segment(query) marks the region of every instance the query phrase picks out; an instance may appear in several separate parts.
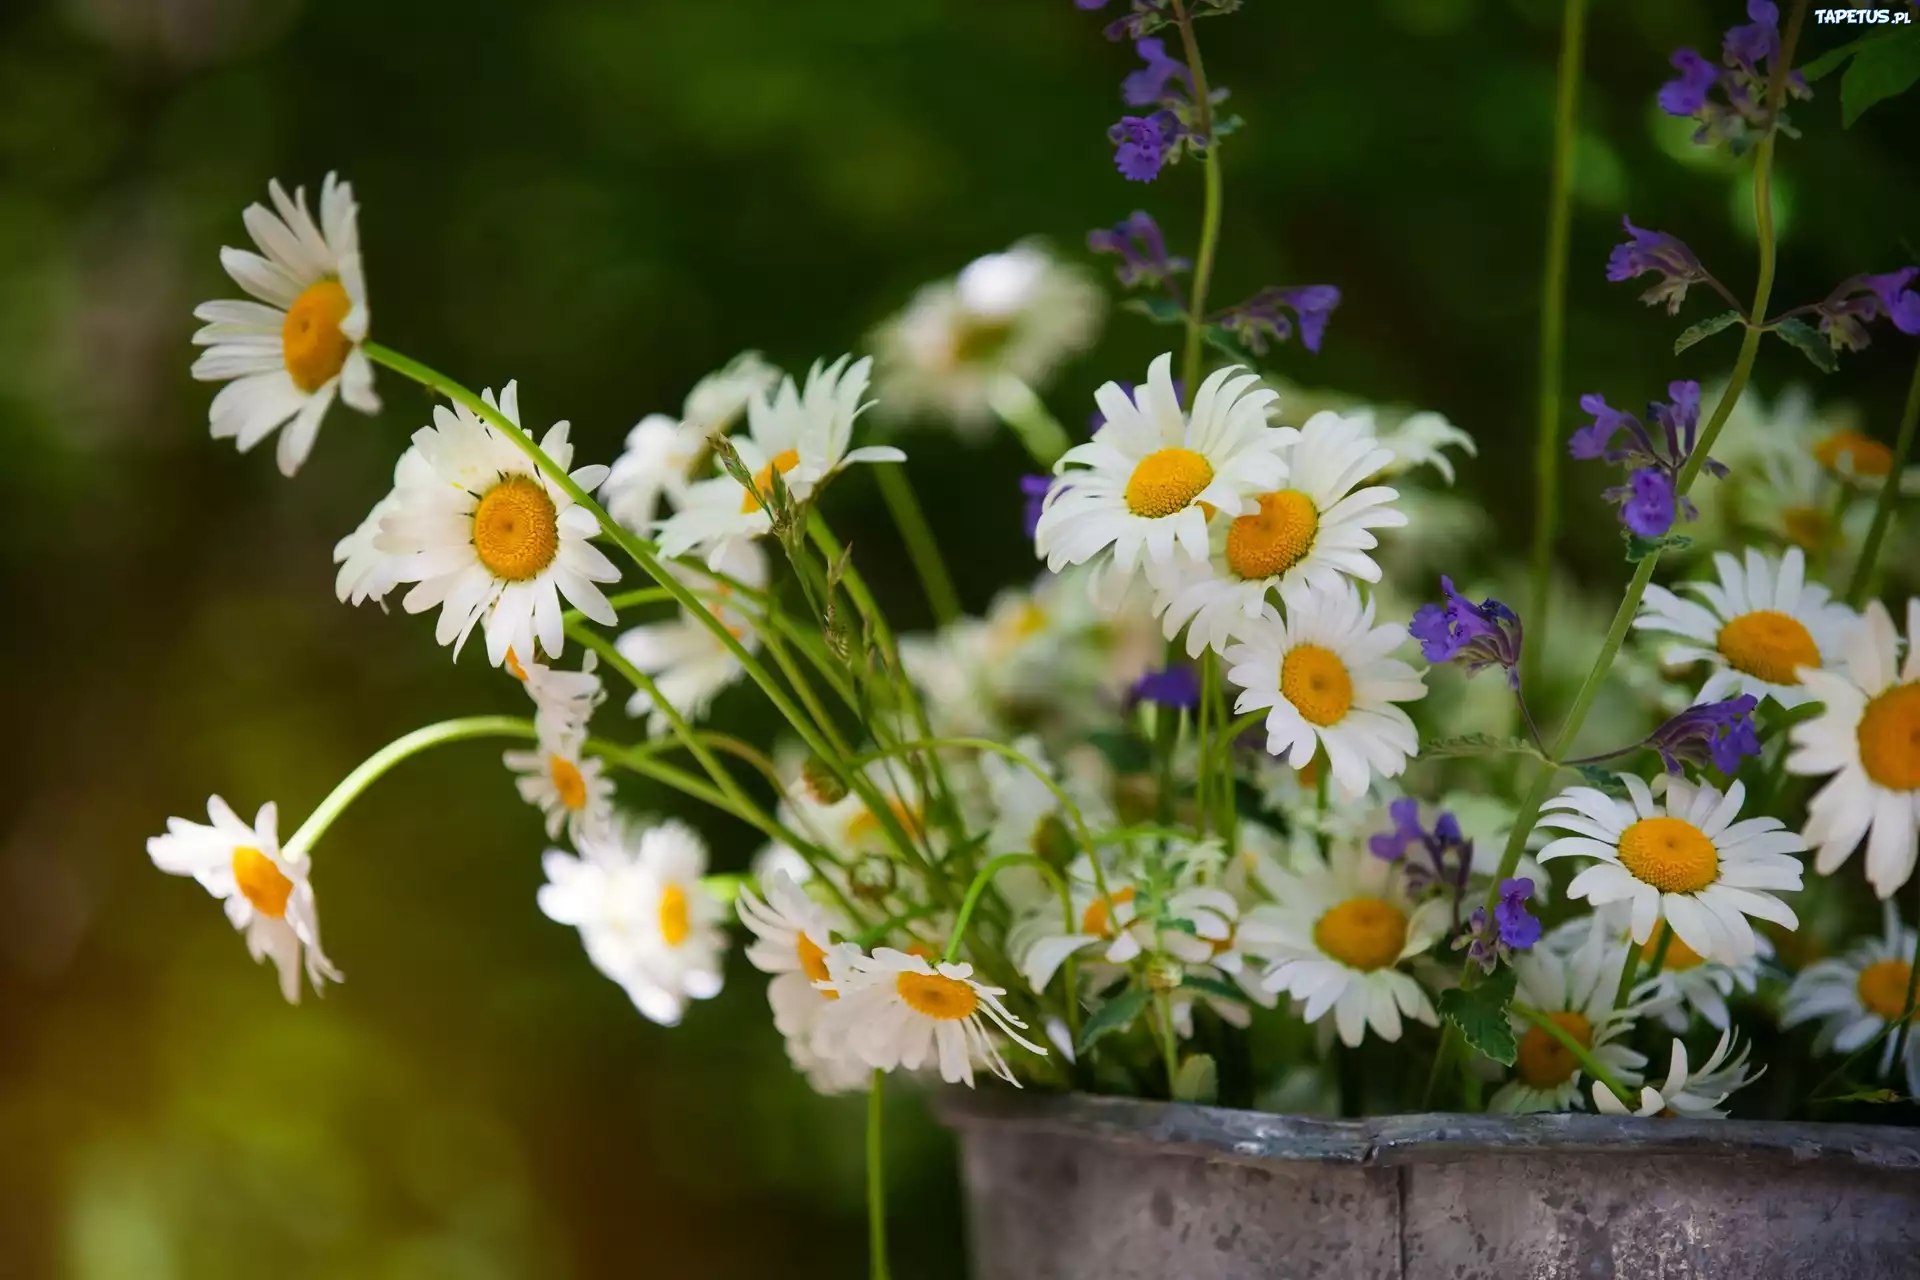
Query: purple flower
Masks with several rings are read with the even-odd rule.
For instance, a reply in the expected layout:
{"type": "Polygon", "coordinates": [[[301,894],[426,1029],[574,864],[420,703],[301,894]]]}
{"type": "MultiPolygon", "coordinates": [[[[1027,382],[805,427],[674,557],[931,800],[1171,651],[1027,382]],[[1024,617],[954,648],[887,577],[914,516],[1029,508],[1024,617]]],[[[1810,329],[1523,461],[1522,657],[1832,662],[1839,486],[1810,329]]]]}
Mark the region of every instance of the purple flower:
{"type": "Polygon", "coordinates": [[[1192,667],[1176,665],[1146,673],[1135,682],[1129,692],[1130,701],[1137,702],[1144,701],[1179,709],[1192,710],[1199,706],[1200,686],[1198,674],[1192,667]]]}
{"type": "Polygon", "coordinates": [[[1145,117],[1125,116],[1109,129],[1108,138],[1115,146],[1114,166],[1130,181],[1151,182],[1157,177],[1167,157],[1168,150],[1181,137],[1179,121],[1172,112],[1164,110],[1145,117]]]}
{"type": "Polygon", "coordinates": [[[1030,540],[1035,536],[1039,520],[1045,508],[1045,500],[1053,481],[1053,476],[1028,474],[1020,476],[1020,487],[1024,496],[1023,519],[1024,532],[1030,540]]]}
{"type": "Polygon", "coordinates": [[[1730,65],[1737,65],[1750,72],[1756,72],[1760,62],[1777,56],[1780,46],[1780,35],[1778,27],[1778,8],[1768,0],[1749,0],[1747,11],[1751,24],[1730,28],[1725,35],[1723,46],[1723,59],[1730,65]]]}
{"type": "Polygon", "coordinates": [[[1534,894],[1534,884],[1529,877],[1516,877],[1501,881],[1494,913],[1499,942],[1514,950],[1526,950],[1535,945],[1542,935],[1542,923],[1530,913],[1525,904],[1534,894]]]}
{"type": "Polygon", "coordinates": [[[1517,688],[1523,633],[1521,619],[1507,606],[1491,597],[1477,605],[1459,594],[1448,576],[1441,577],[1444,601],[1421,606],[1408,628],[1411,635],[1422,643],[1422,654],[1430,664],[1461,660],[1470,674],[1495,665],[1507,670],[1509,683],[1517,688]]]}
{"type": "Polygon", "coordinates": [[[1641,295],[1641,300],[1649,305],[1665,302],[1669,314],[1677,313],[1689,286],[1711,279],[1699,259],[1685,243],[1667,233],[1638,229],[1628,219],[1622,218],[1630,239],[1614,248],[1609,256],[1606,277],[1609,281],[1619,282],[1652,272],[1659,277],[1651,288],[1641,295]]]}
{"type": "Polygon", "coordinates": [[[1700,769],[1710,763],[1726,775],[1736,772],[1743,757],[1760,755],[1761,745],[1752,718],[1759,700],[1751,694],[1737,698],[1691,707],[1666,721],[1645,742],[1659,754],[1668,772],[1678,776],[1687,762],[1700,769]]]}
{"type": "MultiPolygon", "coordinates": [[[[1744,152],[1776,128],[1795,136],[1783,113],[1768,109],[1768,83],[1781,50],[1777,6],[1768,0],[1750,0],[1746,11],[1751,22],[1731,28],[1724,34],[1720,66],[1715,66],[1690,47],[1677,50],[1669,61],[1681,75],[1663,84],[1657,97],[1662,110],[1677,117],[1690,117],[1700,122],[1692,140],[1703,145],[1729,144],[1736,153],[1744,152]]],[[[1789,70],[1786,79],[1787,95],[1801,100],[1812,96],[1802,74],[1789,70]]]]}
{"type": "Polygon", "coordinates": [[[1076,7],[1086,11],[1095,11],[1105,7],[1109,0],[1074,0],[1076,7]]]}
{"type": "Polygon", "coordinates": [[[1377,857],[1390,862],[1403,860],[1409,845],[1424,842],[1426,834],[1419,819],[1418,802],[1410,798],[1400,798],[1389,805],[1389,815],[1395,826],[1393,831],[1373,835],[1369,840],[1369,849],[1377,857]]]}
{"type": "Polygon", "coordinates": [[[1164,238],[1154,219],[1145,212],[1136,211],[1116,227],[1096,229],[1087,233],[1087,245],[1091,252],[1116,254],[1122,261],[1115,273],[1125,289],[1170,285],[1173,277],[1190,270],[1191,264],[1187,259],[1169,256],[1164,238]]]}
{"type": "Polygon", "coordinates": [[[1630,414],[1611,408],[1600,394],[1592,393],[1581,397],[1579,403],[1583,411],[1594,415],[1595,421],[1589,426],[1575,431],[1569,442],[1569,453],[1574,459],[1587,460],[1606,457],[1617,434],[1630,424],[1637,429],[1638,425],[1630,414]]]}
{"type": "Polygon", "coordinates": [[[1270,286],[1247,300],[1215,315],[1212,320],[1237,336],[1254,354],[1264,354],[1274,342],[1285,342],[1292,336],[1297,325],[1301,343],[1311,352],[1318,353],[1330,315],[1341,301],[1340,289],[1329,284],[1290,287],[1270,286]]]}
{"type": "MultiPolygon", "coordinates": [[[[1698,383],[1685,380],[1669,384],[1670,403],[1650,403],[1647,415],[1659,430],[1658,437],[1634,417],[1611,407],[1599,393],[1581,396],[1581,408],[1595,417],[1594,423],[1573,433],[1569,443],[1569,455],[1579,459],[1599,459],[1628,469],[1627,483],[1604,491],[1607,500],[1619,505],[1624,526],[1642,538],[1657,538],[1669,532],[1678,519],[1694,519],[1694,504],[1678,495],[1678,477],[1693,453],[1697,440],[1700,393],[1698,383]]],[[[1728,468],[1708,457],[1700,469],[1722,479],[1728,468]]]]}
{"type": "Polygon", "coordinates": [[[1408,891],[1416,895],[1437,887],[1452,892],[1457,907],[1472,867],[1473,843],[1464,839],[1456,818],[1446,811],[1439,814],[1430,833],[1420,823],[1418,801],[1404,797],[1389,805],[1389,815],[1395,825],[1392,831],[1372,835],[1368,843],[1371,854],[1386,861],[1402,864],[1408,891]],[[1407,858],[1410,852],[1424,853],[1424,861],[1407,858]]]}
{"type": "Polygon", "coordinates": [[[1703,109],[1709,92],[1718,80],[1720,70],[1692,48],[1681,48],[1672,55],[1671,64],[1682,74],[1662,86],[1658,95],[1659,106],[1668,114],[1678,117],[1691,117],[1703,109]]]}
{"type": "Polygon", "coordinates": [[[1661,469],[1649,467],[1634,471],[1629,478],[1628,490],[1621,505],[1621,520],[1632,532],[1644,538],[1651,539],[1663,536],[1672,528],[1676,515],[1676,495],[1673,481],[1661,469]]]}
{"type": "Polygon", "coordinates": [[[1844,281],[1812,309],[1819,317],[1818,328],[1835,350],[1858,350],[1870,345],[1868,326],[1885,315],[1900,332],[1920,336],[1920,294],[1908,288],[1920,269],[1910,267],[1889,273],[1856,275],[1844,281]]]}
{"type": "Polygon", "coordinates": [[[1146,63],[1144,67],[1129,74],[1122,82],[1122,98],[1128,105],[1139,107],[1155,105],[1168,97],[1167,84],[1173,80],[1186,89],[1186,96],[1192,93],[1192,79],[1188,68],[1183,61],[1167,55],[1163,41],[1155,37],[1136,41],[1135,49],[1146,63]]]}
{"type": "MultiPolygon", "coordinates": [[[[1132,0],[1130,12],[1108,24],[1102,31],[1107,40],[1118,41],[1140,38],[1167,24],[1167,0],[1132,0]]],[[[1107,0],[1102,0],[1097,4],[1090,4],[1083,0],[1075,0],[1083,8],[1104,8],[1107,0]]]]}

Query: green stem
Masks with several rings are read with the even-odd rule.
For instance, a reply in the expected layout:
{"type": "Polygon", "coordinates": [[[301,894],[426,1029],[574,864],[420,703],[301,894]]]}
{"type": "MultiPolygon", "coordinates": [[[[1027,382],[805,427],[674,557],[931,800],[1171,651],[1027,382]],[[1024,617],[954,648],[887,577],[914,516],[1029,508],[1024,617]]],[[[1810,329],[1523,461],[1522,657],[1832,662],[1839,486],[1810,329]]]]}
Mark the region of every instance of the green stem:
{"type": "MultiPolygon", "coordinates": [[[[991,858],[975,876],[963,900],[942,957],[943,964],[956,961],[971,916],[983,893],[1000,870],[1017,864],[1029,864],[1035,867],[1054,888],[1062,903],[1064,931],[1070,934],[1077,931],[1070,889],[1065,880],[1055,868],[1037,855],[1024,853],[1008,853],[991,858]]],[[[1065,1004],[1064,1009],[1071,1044],[1079,1043],[1079,999],[1073,959],[1070,955],[1064,969],[1065,1004]]]]}
{"type": "Polygon", "coordinates": [[[1551,567],[1558,522],[1560,460],[1562,453],[1559,418],[1563,389],[1566,295],[1570,232],[1572,176],[1577,134],[1577,108],[1582,75],[1582,52],[1587,0],[1565,0],[1558,73],[1558,86],[1548,212],[1548,238],[1542,297],[1538,412],[1535,459],[1537,506],[1526,613],[1527,642],[1535,654],[1543,651],[1547,629],[1551,567]]]}
{"type": "Polygon", "coordinates": [[[996,413],[1015,433],[1038,464],[1048,470],[1071,446],[1070,437],[1030,386],[1011,374],[997,377],[989,388],[989,402],[996,413]]]}
{"type": "Polygon", "coordinates": [[[1213,772],[1208,736],[1211,712],[1216,699],[1217,672],[1214,652],[1210,648],[1202,654],[1200,676],[1200,699],[1196,714],[1196,801],[1198,828],[1201,835],[1205,835],[1211,826],[1213,815],[1211,811],[1213,772]]]}
{"type": "Polygon", "coordinates": [[[1902,476],[1912,450],[1917,425],[1920,421],[1920,361],[1917,361],[1900,422],[1891,468],[1878,495],[1873,517],[1847,592],[1847,600],[1856,610],[1864,605],[1882,544],[1892,520],[1900,493],[1902,476]]]}
{"type": "Polygon", "coordinates": [[[937,625],[943,628],[960,616],[961,610],[950,574],[925,518],[924,512],[902,466],[882,465],[876,469],[879,487],[896,527],[904,542],[937,625]]]}
{"type": "Polygon", "coordinates": [[[1193,82],[1194,99],[1199,118],[1199,131],[1206,140],[1204,159],[1205,192],[1201,235],[1197,252],[1186,325],[1186,339],[1182,370],[1186,400],[1190,406],[1199,384],[1206,307],[1219,236],[1223,202],[1222,183],[1218,160],[1218,140],[1214,134],[1209,85],[1185,0],[1171,0],[1193,82]]]}
{"type": "Polygon", "coordinates": [[[883,1095],[886,1072],[877,1069],[872,1073],[867,1119],[866,1146],[867,1170],[867,1208],[869,1220],[870,1258],[869,1280],[887,1280],[890,1275],[887,1258],[883,1125],[884,1105],[883,1095]]]}
{"type": "Polygon", "coordinates": [[[1168,1098],[1172,1100],[1176,1089],[1178,1074],[1178,1057],[1177,1040],[1170,998],[1166,992],[1156,991],[1153,997],[1158,1017],[1163,1060],[1167,1076],[1168,1098]]]}
{"type": "MultiPolygon", "coordinates": [[[[1897,1072],[1903,1062],[1916,1004],[1916,996],[1920,991],[1920,893],[1917,893],[1916,928],[1915,947],[1909,961],[1909,975],[1902,1014],[1896,1038],[1893,1059],[1894,1067],[1897,1072]]],[[[1899,474],[1897,468],[1889,477],[1890,484],[1896,480],[1899,474]]]]}
{"type": "Polygon", "coordinates": [[[1602,1064],[1595,1058],[1589,1049],[1545,1013],[1515,1001],[1510,1007],[1514,1013],[1525,1019],[1554,1039],[1576,1059],[1587,1074],[1607,1087],[1630,1111],[1638,1106],[1638,1099],[1602,1064]]]}

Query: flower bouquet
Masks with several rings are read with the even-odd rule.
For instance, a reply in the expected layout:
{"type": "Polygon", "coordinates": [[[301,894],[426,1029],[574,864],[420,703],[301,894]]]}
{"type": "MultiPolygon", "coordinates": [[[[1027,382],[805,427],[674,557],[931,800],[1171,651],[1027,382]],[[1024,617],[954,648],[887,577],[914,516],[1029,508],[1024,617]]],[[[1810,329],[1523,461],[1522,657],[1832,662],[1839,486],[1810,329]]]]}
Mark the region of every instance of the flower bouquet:
{"type": "Polygon", "coordinates": [[[1180,257],[1146,211],[1088,236],[1088,250],[1115,259],[1126,310],[1168,328],[1174,349],[1095,393],[1091,428],[1071,431],[1041,396],[1052,372],[1094,345],[1105,305],[1092,276],[1035,241],[986,257],[923,291],[873,336],[874,356],[817,362],[801,380],[748,351],[633,428],[613,466],[578,464],[566,422],[535,431],[515,382],[479,393],[373,339],[353,190],[335,178],[243,213],[258,252],[226,249],[221,262],[248,299],[203,304],[195,376],[219,383],[210,430],[245,451],[274,435],[280,471],[297,473],[334,405],[377,412],[376,369],[440,398],[395,463],[393,488],[335,549],[340,600],[436,615],[435,639],[457,656],[478,629],[488,662],[525,688],[528,714],[448,719],[374,752],[283,840],[272,802],[247,821],[219,797],[148,844],[155,865],[206,887],[291,1002],[342,977],[321,944],[313,858],[332,821],[392,766],[434,745],[505,738],[504,766],[546,824],[540,911],[578,932],[589,960],[661,1025],[720,993],[729,938],[743,938],[794,1067],[822,1092],[867,1090],[874,1273],[885,1273],[881,1101],[895,1072],[1323,1114],[1586,1110],[1643,1116],[1820,1115],[1920,1094],[1914,931],[1894,903],[1913,877],[1920,807],[1920,598],[1898,620],[1881,598],[1887,559],[1920,412],[1920,369],[1891,446],[1794,400],[1760,409],[1747,385],[1762,351],[1828,369],[1885,328],[1920,335],[1916,269],[1850,277],[1820,301],[1775,311],[1772,174],[1788,108],[1869,42],[1795,70],[1805,6],[1753,1],[1716,60],[1682,49],[1658,105],[1750,165],[1759,256],[1750,293],[1726,286],[1680,238],[1629,223],[1605,270],[1675,316],[1704,287],[1729,307],[1678,335],[1675,356],[1738,329],[1732,371],[1709,389],[1683,378],[1638,417],[1610,404],[1639,386],[1581,395],[1585,426],[1562,430],[1560,370],[1573,128],[1584,8],[1568,4],[1545,289],[1534,551],[1518,566],[1488,548],[1482,512],[1451,487],[1475,440],[1441,416],[1305,388],[1270,371],[1283,350],[1319,351],[1342,293],[1330,285],[1270,287],[1225,308],[1210,298],[1223,221],[1228,92],[1208,81],[1198,38],[1238,0],[1131,0],[1106,31],[1138,53],[1110,139],[1121,177],[1151,183],[1172,165],[1202,170],[1201,235],[1180,257]],[[966,617],[906,474],[900,441],[924,424],[1017,434],[1040,470],[1019,479],[1040,574],[966,617]],[[897,635],[831,520],[833,482],[854,466],[871,470],[939,626],[931,635],[897,635]],[[1554,578],[1562,455],[1609,466],[1630,580],[1617,599],[1554,578]],[[623,774],[726,812],[768,842],[747,874],[717,874],[692,827],[622,808],[623,774]],[[768,702],[785,728],[755,744],[702,725],[715,697],[736,684],[768,702]]]}

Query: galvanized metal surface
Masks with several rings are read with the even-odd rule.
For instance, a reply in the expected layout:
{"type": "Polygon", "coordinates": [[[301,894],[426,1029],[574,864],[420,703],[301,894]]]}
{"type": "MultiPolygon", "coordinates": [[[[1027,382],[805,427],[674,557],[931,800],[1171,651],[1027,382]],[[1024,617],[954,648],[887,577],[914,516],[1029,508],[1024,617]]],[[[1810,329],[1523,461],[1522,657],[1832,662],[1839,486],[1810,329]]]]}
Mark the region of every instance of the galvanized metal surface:
{"type": "Polygon", "coordinates": [[[940,1108],[962,1139],[977,1280],[1766,1280],[1920,1280],[1920,1130],[1862,1126],[1634,1119],[1567,1115],[1512,1117],[1433,1115],[1330,1121],[1120,1099],[955,1093],[940,1108]]]}

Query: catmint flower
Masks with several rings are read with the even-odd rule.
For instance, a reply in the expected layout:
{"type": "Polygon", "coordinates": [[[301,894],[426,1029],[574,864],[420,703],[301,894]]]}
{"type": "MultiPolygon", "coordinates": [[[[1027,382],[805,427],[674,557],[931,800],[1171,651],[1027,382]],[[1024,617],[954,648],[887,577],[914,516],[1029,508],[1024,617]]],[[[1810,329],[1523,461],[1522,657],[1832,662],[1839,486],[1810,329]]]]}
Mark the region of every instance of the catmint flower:
{"type": "Polygon", "coordinates": [[[1525,904],[1533,895],[1535,887],[1532,880],[1526,876],[1501,880],[1494,915],[1500,943],[1515,950],[1527,950],[1538,942],[1542,934],[1542,924],[1528,910],[1525,904]]]}
{"type": "Polygon", "coordinates": [[[1035,535],[1039,520],[1044,510],[1046,497],[1053,480],[1051,475],[1028,474],[1020,476],[1020,487],[1024,497],[1023,518],[1023,528],[1027,538],[1032,539],[1035,535]]]}
{"type": "Polygon", "coordinates": [[[1331,312],[1340,304],[1341,294],[1337,287],[1328,284],[1291,287],[1269,286],[1247,300],[1216,315],[1212,321],[1233,333],[1256,354],[1265,354],[1271,342],[1285,342],[1291,337],[1297,324],[1301,343],[1311,352],[1318,353],[1331,312]]]}
{"type": "Polygon", "coordinates": [[[1672,55],[1670,63],[1681,75],[1662,86],[1657,96],[1658,105],[1667,114],[1683,118],[1692,116],[1701,111],[1711,90],[1719,79],[1719,68],[1691,48],[1681,48],[1672,55]]]}
{"type": "MultiPolygon", "coordinates": [[[[1112,41],[1137,40],[1166,25],[1170,20],[1167,0],[1131,0],[1129,12],[1106,26],[1102,31],[1105,38],[1112,41]]],[[[1075,0],[1078,7],[1088,10],[1104,9],[1109,0],[1075,0]]]]}
{"type": "Polygon", "coordinates": [[[1653,539],[1664,535],[1673,527],[1677,512],[1676,494],[1673,481],[1658,468],[1649,467],[1637,470],[1630,475],[1628,486],[1607,491],[1610,501],[1619,501],[1622,523],[1633,532],[1644,538],[1653,539]]]}
{"type": "Polygon", "coordinates": [[[1368,841],[1369,852],[1382,860],[1403,864],[1408,892],[1418,895],[1438,886],[1450,890],[1457,900],[1464,888],[1472,865],[1472,843],[1464,839],[1456,817],[1448,811],[1439,814],[1430,832],[1420,822],[1418,801],[1403,797],[1389,805],[1389,815],[1395,826],[1392,831],[1374,834],[1368,841]],[[1407,857],[1412,852],[1424,853],[1425,861],[1407,857]]]}
{"type": "Polygon", "coordinates": [[[1086,11],[1094,11],[1104,8],[1111,0],[1074,0],[1076,7],[1086,11]]]}
{"type": "Polygon", "coordinates": [[[1920,268],[1909,267],[1889,273],[1856,275],[1842,282],[1823,301],[1812,308],[1819,317],[1818,328],[1835,350],[1860,350],[1870,344],[1867,326],[1884,316],[1902,333],[1920,336],[1920,294],[1908,287],[1920,272],[1920,268]]]}
{"type": "Polygon", "coordinates": [[[1609,256],[1605,278],[1612,282],[1622,282],[1650,272],[1659,276],[1653,286],[1640,296],[1647,305],[1665,303],[1669,314],[1676,314],[1690,286],[1709,281],[1711,277],[1693,251],[1678,238],[1663,232],[1642,230],[1623,217],[1629,240],[1615,247],[1609,256]]]}
{"type": "MultiPolygon", "coordinates": [[[[1581,396],[1581,409],[1595,416],[1593,423],[1574,432],[1569,442],[1569,454],[1576,459],[1599,459],[1629,469],[1628,483],[1605,490],[1603,497],[1620,507],[1623,525],[1642,538],[1657,538],[1667,533],[1678,519],[1692,520],[1697,513],[1691,501],[1678,495],[1678,476],[1695,449],[1701,393],[1697,381],[1675,381],[1668,386],[1671,403],[1653,402],[1647,414],[1659,431],[1657,436],[1633,416],[1611,407],[1599,393],[1581,396]]],[[[1728,473],[1725,466],[1708,457],[1701,469],[1721,479],[1728,473]]]]}
{"type": "Polygon", "coordinates": [[[1456,591],[1450,577],[1441,576],[1444,602],[1424,604],[1414,615],[1408,629],[1413,638],[1421,642],[1423,656],[1430,664],[1460,660],[1471,675],[1493,665],[1505,669],[1511,686],[1519,688],[1518,666],[1522,650],[1523,630],[1521,620],[1511,608],[1491,597],[1476,605],[1456,591]]]}
{"type": "Polygon", "coordinates": [[[1198,674],[1192,667],[1177,665],[1158,670],[1149,671],[1134,682],[1129,692],[1129,701],[1136,703],[1143,701],[1178,709],[1189,710],[1197,709],[1200,697],[1200,686],[1198,674]]]}
{"type": "MultiPolygon", "coordinates": [[[[1696,119],[1700,125],[1692,140],[1703,145],[1729,144],[1737,154],[1751,148],[1773,128],[1797,137],[1782,113],[1770,117],[1766,102],[1768,83],[1781,50],[1777,6],[1769,0],[1749,0],[1747,11],[1750,22],[1727,30],[1723,40],[1721,63],[1717,66],[1689,47],[1677,50],[1669,61],[1680,75],[1662,85],[1657,97],[1661,110],[1676,117],[1696,119]]],[[[1796,99],[1810,98],[1811,92],[1799,71],[1787,72],[1786,93],[1796,99]]]]}
{"type": "Polygon", "coordinates": [[[1169,256],[1164,237],[1151,215],[1137,210],[1116,227],[1096,229],[1087,233],[1087,245],[1091,252],[1116,254],[1122,261],[1115,273],[1123,287],[1129,289],[1170,285],[1173,277],[1191,270],[1189,259],[1169,256]]]}
{"type": "Polygon", "coordinates": [[[1645,742],[1656,751],[1670,774],[1681,775],[1683,763],[1701,768],[1709,764],[1729,776],[1737,770],[1743,757],[1760,755],[1761,745],[1752,717],[1759,700],[1751,695],[1691,707],[1666,721],[1645,742]]]}
{"type": "Polygon", "coordinates": [[[1108,138],[1115,146],[1114,164],[1121,175],[1131,181],[1150,182],[1157,177],[1167,158],[1169,149],[1182,137],[1179,119],[1170,111],[1163,110],[1148,116],[1125,116],[1108,130],[1108,138]]]}
{"type": "Polygon", "coordinates": [[[1190,71],[1184,62],[1168,55],[1161,39],[1149,38],[1136,41],[1135,49],[1147,65],[1131,73],[1122,81],[1122,98],[1128,105],[1138,107],[1158,104],[1168,96],[1168,85],[1171,80],[1183,87],[1187,96],[1191,96],[1193,83],[1190,71]]]}

